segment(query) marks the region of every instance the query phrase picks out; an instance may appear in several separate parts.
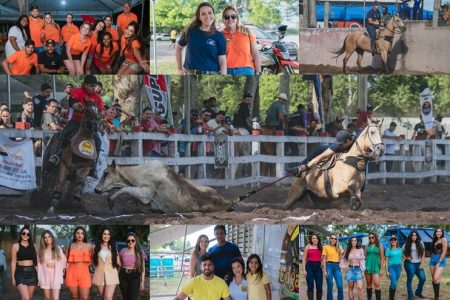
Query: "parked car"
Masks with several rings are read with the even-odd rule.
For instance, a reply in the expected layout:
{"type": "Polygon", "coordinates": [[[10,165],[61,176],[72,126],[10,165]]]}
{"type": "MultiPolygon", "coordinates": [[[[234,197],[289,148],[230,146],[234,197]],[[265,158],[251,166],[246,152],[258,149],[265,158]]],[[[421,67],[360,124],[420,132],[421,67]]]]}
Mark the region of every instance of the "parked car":
{"type": "Polygon", "coordinates": [[[151,40],[155,40],[156,38],[156,41],[170,41],[170,34],[162,33],[156,33],[156,36],[152,35],[151,38],[151,40]]]}

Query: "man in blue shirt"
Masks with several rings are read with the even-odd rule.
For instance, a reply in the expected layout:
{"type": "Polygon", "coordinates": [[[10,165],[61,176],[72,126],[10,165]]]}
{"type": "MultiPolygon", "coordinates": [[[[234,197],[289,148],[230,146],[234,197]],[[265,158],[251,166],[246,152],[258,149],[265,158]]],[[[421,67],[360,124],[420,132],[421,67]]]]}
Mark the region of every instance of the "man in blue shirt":
{"type": "Polygon", "coordinates": [[[225,237],[226,233],[225,225],[216,225],[214,228],[214,234],[216,238],[217,244],[208,250],[213,260],[214,264],[214,274],[226,280],[225,276],[229,273],[232,260],[237,257],[242,257],[239,248],[234,244],[230,242],[226,241],[225,237]]]}
{"type": "Polygon", "coordinates": [[[372,55],[374,55],[377,53],[376,46],[375,41],[376,43],[376,31],[377,29],[380,25],[381,16],[378,10],[379,6],[379,2],[375,1],[372,9],[368,12],[366,24],[367,24],[366,28],[370,37],[371,41],[370,40],[371,44],[372,55]]]}

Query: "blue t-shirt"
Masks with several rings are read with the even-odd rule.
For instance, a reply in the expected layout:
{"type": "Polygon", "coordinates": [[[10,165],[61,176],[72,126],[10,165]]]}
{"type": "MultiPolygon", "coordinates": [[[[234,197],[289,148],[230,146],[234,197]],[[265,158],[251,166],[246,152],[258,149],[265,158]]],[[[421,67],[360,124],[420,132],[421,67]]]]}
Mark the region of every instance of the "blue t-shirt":
{"type": "Polygon", "coordinates": [[[371,26],[375,27],[375,25],[369,23],[369,19],[370,17],[373,21],[380,20],[381,18],[380,12],[378,10],[374,10],[373,7],[367,14],[367,20],[366,22],[367,26],[371,26]]]}
{"type": "Polygon", "coordinates": [[[211,247],[208,251],[211,256],[213,260],[214,266],[214,274],[222,278],[224,278],[231,270],[231,261],[237,257],[242,257],[239,248],[234,244],[226,241],[226,244],[222,246],[214,245],[216,246],[211,247]]]}
{"type": "Polygon", "coordinates": [[[204,32],[197,27],[189,28],[187,37],[183,34],[178,43],[180,46],[187,46],[186,50],[185,59],[183,66],[186,70],[192,70],[207,71],[220,72],[220,66],[218,58],[219,55],[226,55],[226,42],[225,38],[221,32],[217,31],[211,34],[210,32],[204,32]]]}

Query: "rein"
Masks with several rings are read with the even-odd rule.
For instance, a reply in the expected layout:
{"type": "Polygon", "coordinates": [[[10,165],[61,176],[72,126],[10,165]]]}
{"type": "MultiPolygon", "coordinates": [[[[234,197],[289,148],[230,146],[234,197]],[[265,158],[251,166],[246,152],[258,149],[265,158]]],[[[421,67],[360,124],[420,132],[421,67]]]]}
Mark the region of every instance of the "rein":
{"type": "Polygon", "coordinates": [[[398,26],[394,26],[394,29],[393,30],[389,28],[389,26],[390,20],[388,23],[382,30],[386,30],[394,34],[398,34],[402,33],[402,30],[399,29],[400,27],[400,26],[397,21],[396,21],[394,17],[393,17],[390,19],[394,21],[393,22],[398,26]],[[397,30],[398,28],[399,30],[397,30]]]}

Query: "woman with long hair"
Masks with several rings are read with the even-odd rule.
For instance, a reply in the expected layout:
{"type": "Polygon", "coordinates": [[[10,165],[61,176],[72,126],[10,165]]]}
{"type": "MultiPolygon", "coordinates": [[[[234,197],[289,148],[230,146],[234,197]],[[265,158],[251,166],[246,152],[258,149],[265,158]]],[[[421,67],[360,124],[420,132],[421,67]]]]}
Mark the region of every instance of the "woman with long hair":
{"type": "Polygon", "coordinates": [[[256,38],[249,28],[245,27],[242,23],[238,11],[232,6],[227,6],[222,13],[222,19],[225,26],[221,32],[223,33],[227,43],[226,55],[227,67],[227,75],[255,75],[255,71],[258,75],[261,71],[261,68],[259,52],[257,47],[256,38]]]}
{"type": "Polygon", "coordinates": [[[197,241],[195,246],[191,254],[190,261],[190,277],[192,278],[196,276],[201,274],[201,257],[207,254],[207,250],[209,243],[209,237],[203,234],[197,238],[197,241]]]}
{"type": "Polygon", "coordinates": [[[432,252],[429,263],[433,284],[433,288],[435,300],[438,300],[440,295],[440,283],[443,270],[446,265],[446,258],[448,243],[447,239],[445,237],[444,230],[441,228],[436,228],[433,235],[432,244],[432,252]]]}
{"type": "Polygon", "coordinates": [[[304,250],[304,260],[303,267],[304,275],[306,279],[307,283],[307,294],[308,300],[314,299],[314,282],[316,286],[316,299],[322,299],[323,289],[322,291],[323,282],[322,257],[322,245],[320,237],[318,234],[312,233],[308,238],[308,243],[304,250]]]}
{"type": "Polygon", "coordinates": [[[87,75],[91,74],[92,63],[95,55],[96,49],[98,44],[102,43],[103,35],[106,33],[105,24],[103,20],[98,20],[91,29],[90,39],[91,43],[91,46],[86,60],[85,69],[85,74],[87,75]]]}
{"type": "Polygon", "coordinates": [[[327,300],[333,300],[333,277],[335,281],[338,291],[338,300],[343,300],[343,287],[342,274],[339,265],[340,261],[340,257],[344,251],[339,242],[336,234],[331,234],[329,238],[329,243],[323,247],[322,254],[323,266],[324,272],[324,276],[327,281],[327,300]]]}
{"type": "Polygon", "coordinates": [[[231,262],[231,271],[228,278],[231,278],[229,284],[229,290],[231,299],[236,300],[247,300],[248,294],[248,283],[246,279],[245,272],[245,265],[242,257],[235,257],[231,262]]]}
{"type": "Polygon", "coordinates": [[[389,300],[395,300],[395,295],[398,281],[401,275],[402,269],[402,260],[403,252],[401,248],[399,247],[398,242],[397,236],[392,235],[390,239],[390,243],[389,247],[385,250],[385,263],[386,275],[391,281],[389,292],[389,300]]]}
{"type": "Polygon", "coordinates": [[[373,232],[369,232],[368,239],[369,239],[369,243],[366,248],[365,252],[366,262],[366,269],[365,271],[367,287],[367,299],[370,300],[372,299],[372,285],[375,289],[375,294],[376,300],[381,300],[381,275],[382,277],[381,267],[384,263],[384,251],[383,247],[380,243],[377,234],[373,232]]]}
{"type": "Polygon", "coordinates": [[[64,63],[69,72],[70,75],[83,75],[84,71],[84,68],[91,45],[91,41],[89,36],[91,29],[91,25],[85,21],[80,27],[80,33],[72,35],[69,39],[66,44],[66,50],[65,55],[63,54],[64,59],[64,63]]]}
{"type": "Polygon", "coordinates": [[[5,45],[5,53],[7,58],[17,51],[23,50],[25,47],[25,43],[29,38],[30,34],[29,33],[29,21],[27,15],[21,15],[16,22],[16,24],[9,29],[8,34],[8,39],[5,45]]]}
{"type": "Polygon", "coordinates": [[[138,300],[139,292],[144,289],[145,273],[145,264],[146,254],[141,249],[137,235],[133,232],[128,232],[126,241],[128,247],[122,249],[119,253],[120,262],[121,268],[119,274],[120,288],[123,299],[132,300],[138,300]]]}
{"type": "Polygon", "coordinates": [[[40,37],[41,42],[45,45],[47,40],[52,39],[55,43],[55,51],[59,54],[61,55],[62,38],[61,34],[61,30],[60,26],[56,23],[54,21],[50,12],[45,12],[44,17],[44,23],[41,29],[41,39],[40,37]]]}
{"type": "Polygon", "coordinates": [[[11,111],[7,108],[5,108],[0,111],[0,129],[3,128],[11,129],[15,128],[15,122],[12,121],[11,116],[11,111]]]}
{"type": "Polygon", "coordinates": [[[403,246],[404,267],[407,277],[406,283],[408,295],[408,300],[413,300],[414,296],[415,295],[423,299],[422,291],[423,293],[423,288],[426,278],[423,265],[425,260],[425,244],[421,241],[420,236],[416,230],[412,230],[403,246]],[[418,277],[419,282],[414,294],[413,295],[412,282],[415,275],[418,277]]]}
{"type": "Polygon", "coordinates": [[[118,270],[120,265],[120,260],[118,256],[115,240],[113,238],[109,229],[105,227],[100,231],[100,235],[94,248],[94,254],[93,259],[95,267],[96,267],[92,282],[96,285],[103,300],[112,300],[116,286],[119,284],[118,270]]]}
{"type": "Polygon", "coordinates": [[[44,300],[59,300],[61,286],[64,282],[63,276],[67,261],[62,249],[57,243],[56,238],[50,230],[44,230],[41,235],[38,256],[38,275],[39,285],[44,291],[44,300]]]}
{"type": "Polygon", "coordinates": [[[89,300],[89,293],[91,286],[91,278],[89,270],[89,266],[92,262],[93,248],[91,244],[87,240],[85,227],[79,226],[74,229],[72,242],[67,249],[67,265],[65,283],[69,289],[70,295],[72,300],[89,300]]]}
{"type": "Polygon", "coordinates": [[[94,56],[94,61],[95,67],[99,73],[104,75],[107,74],[112,74],[112,66],[113,62],[116,57],[119,50],[117,43],[113,42],[111,33],[107,32],[103,35],[101,42],[97,44],[96,49],[94,56]]]}
{"type": "Polygon", "coordinates": [[[347,248],[342,259],[339,266],[347,272],[345,277],[348,285],[348,294],[350,300],[354,300],[354,288],[356,283],[358,291],[358,299],[361,300],[363,299],[363,282],[364,272],[366,268],[365,259],[365,255],[364,250],[359,247],[358,241],[356,237],[352,237],[348,242],[347,248]]]}
{"type": "Polygon", "coordinates": [[[261,259],[257,254],[253,254],[248,257],[247,262],[247,271],[246,276],[248,284],[248,300],[271,300],[271,294],[270,283],[269,278],[267,274],[263,272],[263,267],[261,259]]]}
{"type": "Polygon", "coordinates": [[[149,73],[150,70],[148,62],[145,59],[145,55],[141,31],[138,23],[133,21],[126,27],[124,35],[123,34],[121,38],[121,54],[123,58],[123,61],[116,75],[130,75],[139,74],[143,72],[149,73]]]}
{"type": "Polygon", "coordinates": [[[189,74],[193,75],[198,74],[227,74],[226,49],[226,42],[222,33],[216,30],[214,8],[209,2],[201,2],[198,6],[194,17],[189,25],[183,30],[182,35],[176,47],[176,60],[178,72],[181,75],[189,74]],[[186,47],[185,60],[182,64],[182,53],[185,46],[186,47]]]}

